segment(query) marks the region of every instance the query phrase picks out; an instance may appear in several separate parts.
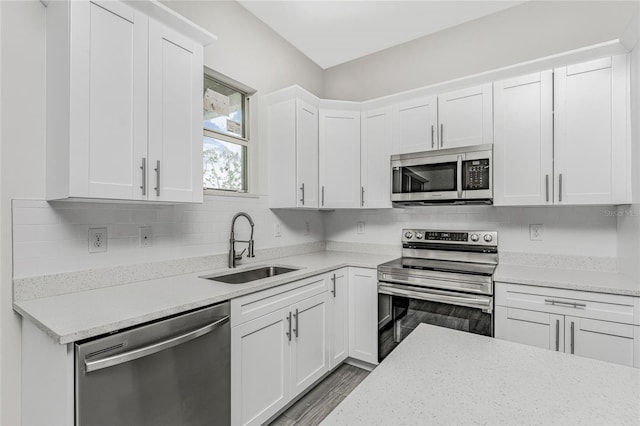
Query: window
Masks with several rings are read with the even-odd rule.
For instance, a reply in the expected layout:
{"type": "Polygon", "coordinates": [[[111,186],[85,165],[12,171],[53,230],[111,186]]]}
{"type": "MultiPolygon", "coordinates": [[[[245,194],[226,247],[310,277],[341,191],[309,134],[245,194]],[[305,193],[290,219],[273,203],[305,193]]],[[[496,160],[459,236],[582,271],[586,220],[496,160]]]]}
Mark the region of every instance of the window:
{"type": "Polygon", "coordinates": [[[247,125],[247,115],[249,99],[247,93],[221,81],[205,73],[203,103],[204,115],[203,128],[204,134],[203,145],[203,185],[204,189],[222,190],[240,192],[247,192],[247,164],[249,139],[247,125]]]}

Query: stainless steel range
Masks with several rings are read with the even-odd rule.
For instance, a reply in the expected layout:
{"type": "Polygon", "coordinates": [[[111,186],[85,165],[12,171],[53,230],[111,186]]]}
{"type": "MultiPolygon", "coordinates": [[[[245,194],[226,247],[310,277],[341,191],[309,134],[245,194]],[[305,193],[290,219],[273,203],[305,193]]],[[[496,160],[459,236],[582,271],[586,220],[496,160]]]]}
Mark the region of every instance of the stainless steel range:
{"type": "Polygon", "coordinates": [[[497,231],[449,231],[414,229],[403,229],[402,234],[402,257],[378,266],[379,318],[379,355],[380,361],[420,323],[427,323],[493,337],[493,274],[498,262],[497,231]]]}

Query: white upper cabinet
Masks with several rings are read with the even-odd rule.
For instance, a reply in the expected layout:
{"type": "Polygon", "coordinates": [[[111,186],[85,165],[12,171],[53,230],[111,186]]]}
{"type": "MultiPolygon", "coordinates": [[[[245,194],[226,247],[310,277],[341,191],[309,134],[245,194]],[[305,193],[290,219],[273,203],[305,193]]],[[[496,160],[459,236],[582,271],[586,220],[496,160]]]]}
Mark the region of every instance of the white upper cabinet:
{"type": "Polygon", "coordinates": [[[362,112],[361,117],[361,193],[360,206],[366,208],[391,208],[390,193],[391,189],[390,160],[392,145],[392,108],[381,108],[362,112]]]}
{"type": "Polygon", "coordinates": [[[494,83],[495,111],[495,147],[494,205],[541,205],[620,204],[630,202],[629,80],[627,54],[597,60],[494,83]]]}
{"type": "Polygon", "coordinates": [[[438,116],[437,101],[437,96],[427,96],[400,103],[394,106],[393,147],[393,154],[399,154],[432,150],[438,148],[438,125],[437,120],[438,116]]]}
{"type": "Polygon", "coordinates": [[[440,148],[452,148],[493,143],[493,110],[492,83],[482,85],[438,95],[438,115],[440,148]]]}
{"type": "Polygon", "coordinates": [[[313,105],[298,98],[296,108],[296,185],[300,193],[297,202],[297,207],[311,207],[315,208],[319,206],[318,189],[318,112],[318,108],[313,105]]]}
{"type": "Polygon", "coordinates": [[[318,208],[318,104],[319,100],[309,93],[298,87],[291,87],[269,95],[266,100],[267,116],[267,136],[269,144],[269,176],[270,208],[318,208]]]}
{"type": "Polygon", "coordinates": [[[398,103],[394,107],[393,136],[393,154],[399,154],[493,143],[493,110],[492,83],[481,85],[437,95],[426,96],[398,103]]]}
{"type": "Polygon", "coordinates": [[[494,205],[538,205],[551,204],[553,200],[553,123],[552,72],[550,70],[494,83],[494,205]]]}
{"type": "Polygon", "coordinates": [[[629,83],[627,54],[555,69],[554,80],[555,137],[554,178],[557,189],[554,199],[559,204],[618,204],[630,201],[629,168],[630,155],[629,130],[629,83]]]}
{"type": "Polygon", "coordinates": [[[202,164],[203,152],[202,130],[203,56],[203,46],[151,19],[149,27],[149,117],[148,171],[150,178],[147,185],[149,199],[163,201],[202,202],[203,196],[202,164]]]}
{"type": "MultiPolygon", "coordinates": [[[[83,1],[49,1],[47,8],[47,145],[46,153],[47,199],[74,198],[202,202],[202,106],[202,44],[175,33],[136,8],[118,1],[83,1]],[[160,196],[155,191],[160,176],[160,196]],[[160,160],[160,171],[156,172],[156,162],[160,160]]],[[[152,5],[149,10],[164,6],[152,5]]]]}
{"type": "Polygon", "coordinates": [[[360,133],[361,127],[359,110],[341,110],[333,109],[329,110],[321,109],[319,113],[319,148],[320,208],[355,208],[360,207],[361,201],[360,169],[360,133]]]}

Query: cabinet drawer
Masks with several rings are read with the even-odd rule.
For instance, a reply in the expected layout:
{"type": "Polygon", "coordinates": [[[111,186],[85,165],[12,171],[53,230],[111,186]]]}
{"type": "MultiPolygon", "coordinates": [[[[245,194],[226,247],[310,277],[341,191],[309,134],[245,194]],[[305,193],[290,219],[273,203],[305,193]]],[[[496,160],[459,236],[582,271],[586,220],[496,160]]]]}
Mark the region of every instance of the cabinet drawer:
{"type": "Polygon", "coordinates": [[[496,306],[500,306],[565,315],[629,324],[634,324],[634,297],[626,296],[541,287],[503,283],[495,283],[496,306]]]}
{"type": "Polygon", "coordinates": [[[328,285],[325,275],[323,274],[276,287],[231,300],[231,327],[235,326],[259,317],[320,293],[328,291],[328,285]]]}

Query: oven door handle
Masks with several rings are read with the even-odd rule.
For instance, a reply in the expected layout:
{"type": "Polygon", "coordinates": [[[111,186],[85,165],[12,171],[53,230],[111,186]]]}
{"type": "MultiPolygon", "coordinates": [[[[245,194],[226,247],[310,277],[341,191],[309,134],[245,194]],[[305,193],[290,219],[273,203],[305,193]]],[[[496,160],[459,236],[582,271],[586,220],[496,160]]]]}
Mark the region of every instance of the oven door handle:
{"type": "Polygon", "coordinates": [[[378,293],[394,296],[399,296],[428,301],[438,302],[471,307],[480,309],[484,312],[491,314],[492,312],[492,299],[489,297],[480,298],[471,296],[462,296],[438,293],[427,291],[418,291],[381,284],[378,285],[378,293]]]}

